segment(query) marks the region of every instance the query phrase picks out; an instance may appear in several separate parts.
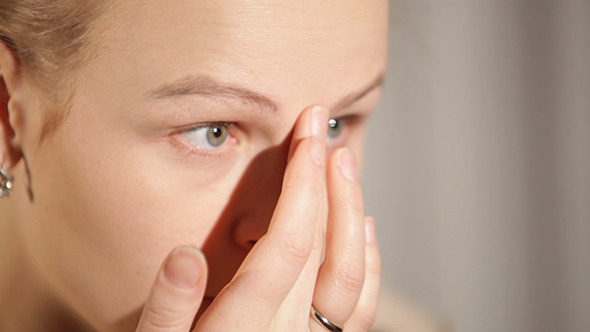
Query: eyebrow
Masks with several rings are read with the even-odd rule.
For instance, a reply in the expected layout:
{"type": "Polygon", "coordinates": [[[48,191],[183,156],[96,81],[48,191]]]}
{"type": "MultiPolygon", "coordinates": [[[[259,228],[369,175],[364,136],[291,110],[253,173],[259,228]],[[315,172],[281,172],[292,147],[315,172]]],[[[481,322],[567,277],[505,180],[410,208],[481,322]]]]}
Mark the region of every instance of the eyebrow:
{"type": "Polygon", "coordinates": [[[225,84],[217,81],[207,76],[191,76],[175,82],[165,84],[148,93],[148,97],[159,99],[176,97],[190,95],[215,96],[238,99],[246,103],[253,103],[276,112],[278,109],[277,103],[262,94],[246,88],[242,87],[225,84]]]}
{"type": "Polygon", "coordinates": [[[341,99],[335,105],[332,110],[336,111],[350,106],[367,95],[374,90],[378,88],[383,86],[385,79],[385,75],[382,71],[368,86],[358,92],[354,92],[347,94],[341,99]]]}
{"type": "MultiPolygon", "coordinates": [[[[278,104],[270,98],[258,92],[244,87],[227,84],[217,81],[209,76],[192,76],[173,82],[164,84],[156,88],[148,93],[148,98],[163,99],[191,95],[196,95],[228,98],[237,99],[245,103],[252,103],[276,113],[279,109],[278,104]]],[[[347,94],[336,103],[332,110],[338,110],[350,106],[363,97],[375,89],[383,85],[384,81],[384,74],[380,73],[367,87],[359,92],[355,92],[347,94]]]]}

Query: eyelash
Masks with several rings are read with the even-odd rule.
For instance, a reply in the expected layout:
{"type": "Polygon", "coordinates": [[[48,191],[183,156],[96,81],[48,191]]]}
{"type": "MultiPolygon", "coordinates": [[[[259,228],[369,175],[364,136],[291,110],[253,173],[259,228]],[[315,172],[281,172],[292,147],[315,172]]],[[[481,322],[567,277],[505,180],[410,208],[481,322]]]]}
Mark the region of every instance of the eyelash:
{"type": "MultiPolygon", "coordinates": [[[[235,145],[240,142],[235,131],[239,131],[239,125],[234,122],[207,122],[180,129],[173,134],[175,146],[176,144],[189,155],[197,155],[204,158],[213,158],[222,157],[225,153],[229,153],[230,144],[235,145]],[[186,136],[199,130],[210,127],[226,127],[228,131],[227,138],[220,146],[210,149],[197,147],[189,142],[186,136]]],[[[335,147],[344,145],[349,135],[351,128],[359,119],[359,115],[350,115],[334,118],[337,121],[338,125],[343,127],[341,132],[335,137],[327,137],[327,146],[330,151],[335,147]]]]}
{"type": "Polygon", "coordinates": [[[231,122],[209,122],[205,123],[199,123],[199,124],[177,130],[172,135],[174,145],[178,146],[190,156],[196,155],[205,158],[213,158],[221,156],[229,149],[225,148],[228,144],[237,144],[238,140],[235,134],[238,124],[231,122]],[[210,149],[198,147],[190,143],[186,136],[197,131],[210,127],[226,127],[228,132],[226,141],[225,141],[218,147],[210,149]]]}

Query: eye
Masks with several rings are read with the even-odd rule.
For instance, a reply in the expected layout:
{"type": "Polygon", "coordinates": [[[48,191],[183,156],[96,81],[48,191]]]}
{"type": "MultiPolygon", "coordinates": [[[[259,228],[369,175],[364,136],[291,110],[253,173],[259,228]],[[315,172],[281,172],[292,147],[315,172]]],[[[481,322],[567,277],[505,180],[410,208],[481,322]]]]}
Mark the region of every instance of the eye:
{"type": "Polygon", "coordinates": [[[184,135],[188,142],[196,147],[196,148],[201,149],[211,150],[219,147],[225,143],[228,137],[228,124],[212,124],[193,129],[184,133],[184,135]]]}
{"type": "Polygon", "coordinates": [[[327,134],[329,139],[334,139],[338,138],[344,129],[345,126],[344,122],[346,122],[342,119],[331,118],[328,123],[328,129],[327,134]]]}

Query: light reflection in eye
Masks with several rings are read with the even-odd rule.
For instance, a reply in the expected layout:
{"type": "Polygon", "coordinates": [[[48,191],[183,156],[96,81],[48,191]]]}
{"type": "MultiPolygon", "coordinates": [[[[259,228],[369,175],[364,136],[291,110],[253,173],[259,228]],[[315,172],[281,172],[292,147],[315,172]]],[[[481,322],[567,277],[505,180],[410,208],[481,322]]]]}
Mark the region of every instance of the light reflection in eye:
{"type": "MultiPolygon", "coordinates": [[[[199,124],[195,127],[180,131],[180,135],[184,144],[192,153],[202,153],[209,157],[216,156],[220,157],[219,152],[227,150],[228,144],[232,146],[236,143],[232,131],[236,123],[232,122],[211,122],[199,124]]],[[[347,144],[348,133],[351,128],[349,121],[355,124],[356,116],[348,116],[328,119],[327,139],[330,149],[339,146],[343,146],[347,144]]]]}
{"type": "Polygon", "coordinates": [[[344,119],[341,119],[331,118],[328,123],[328,129],[327,133],[328,139],[332,140],[338,138],[341,134],[344,129],[345,126],[344,119]]]}

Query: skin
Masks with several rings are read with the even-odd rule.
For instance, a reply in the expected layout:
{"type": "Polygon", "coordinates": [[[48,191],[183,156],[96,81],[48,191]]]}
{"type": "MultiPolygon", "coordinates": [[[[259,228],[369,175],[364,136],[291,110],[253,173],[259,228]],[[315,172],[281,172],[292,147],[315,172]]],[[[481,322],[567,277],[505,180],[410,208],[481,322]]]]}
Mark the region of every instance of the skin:
{"type": "Polygon", "coordinates": [[[270,330],[323,331],[308,315],[311,303],[333,321],[351,331],[365,331],[373,320],[379,281],[379,258],[374,236],[374,221],[365,218],[355,156],[361,156],[365,121],[378,104],[386,56],[387,2],[375,0],[271,2],[222,1],[216,3],[182,0],[171,6],[165,1],[116,1],[94,25],[100,31],[95,54],[76,74],[70,114],[52,135],[39,143],[43,117],[50,111],[46,97],[19,69],[18,59],[3,45],[0,49],[3,110],[0,155],[17,179],[11,198],[0,200],[0,272],[0,308],[14,318],[0,322],[12,330],[50,331],[68,328],[129,331],[153,331],[188,331],[199,309],[197,330],[270,330]],[[205,149],[192,144],[187,132],[199,125],[231,121],[228,139],[217,149],[205,149]],[[327,118],[339,118],[344,130],[335,138],[325,138],[327,118]],[[321,150],[319,165],[312,157],[321,150]]]}

